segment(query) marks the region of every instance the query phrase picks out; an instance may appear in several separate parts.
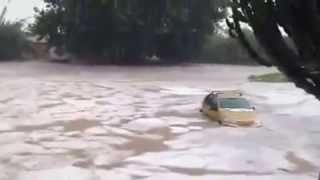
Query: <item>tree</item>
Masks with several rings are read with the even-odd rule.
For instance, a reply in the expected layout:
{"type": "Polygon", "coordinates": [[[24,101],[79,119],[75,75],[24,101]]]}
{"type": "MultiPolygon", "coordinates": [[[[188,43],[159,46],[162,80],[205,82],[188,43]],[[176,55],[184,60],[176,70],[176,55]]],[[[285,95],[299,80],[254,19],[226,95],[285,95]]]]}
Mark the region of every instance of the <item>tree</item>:
{"type": "Polygon", "coordinates": [[[50,45],[56,45],[65,46],[70,50],[78,55],[91,54],[107,57],[114,61],[128,63],[135,63],[141,61],[147,56],[156,55],[163,59],[171,60],[178,60],[187,59],[197,55],[201,50],[205,36],[213,32],[214,28],[214,22],[223,17],[226,0],[135,0],[45,0],[47,7],[37,11],[36,21],[31,27],[32,32],[41,36],[41,38],[48,37],[50,45]]]}
{"type": "Polygon", "coordinates": [[[22,30],[22,25],[24,25],[20,22],[10,22],[6,21],[5,17],[7,10],[7,6],[3,6],[5,7],[1,8],[0,15],[0,60],[5,60],[17,58],[21,56],[23,51],[27,50],[29,49],[29,45],[25,34],[22,30]]]}
{"type": "Polygon", "coordinates": [[[316,0],[306,0],[308,1],[295,0],[231,0],[232,6],[232,20],[228,19],[227,23],[230,29],[231,36],[238,38],[241,43],[246,47],[251,55],[260,63],[267,66],[277,66],[283,72],[298,86],[320,99],[320,50],[319,52],[320,44],[320,14],[320,1],[316,0]],[[257,53],[252,46],[243,33],[241,24],[248,24],[252,29],[256,39],[263,48],[269,57],[264,57],[257,53]]]}

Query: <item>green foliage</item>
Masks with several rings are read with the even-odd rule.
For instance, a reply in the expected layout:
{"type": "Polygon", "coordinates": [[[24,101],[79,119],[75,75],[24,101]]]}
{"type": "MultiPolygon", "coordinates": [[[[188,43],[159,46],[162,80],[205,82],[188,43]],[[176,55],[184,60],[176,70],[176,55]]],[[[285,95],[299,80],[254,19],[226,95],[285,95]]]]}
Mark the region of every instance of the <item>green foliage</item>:
{"type": "Polygon", "coordinates": [[[254,58],[260,63],[267,66],[276,66],[291,80],[299,87],[314,95],[320,100],[320,37],[320,0],[310,0],[306,1],[296,0],[287,1],[283,0],[231,0],[233,14],[231,20],[226,20],[230,30],[231,37],[236,37],[254,58]],[[268,56],[264,57],[254,49],[252,45],[244,35],[241,25],[243,23],[249,25],[253,29],[256,39],[264,50],[268,56]]]}
{"type": "Polygon", "coordinates": [[[8,8],[4,7],[0,14],[0,60],[6,60],[20,57],[21,56],[23,51],[28,47],[28,43],[26,39],[26,37],[23,31],[22,30],[22,23],[18,22],[14,23],[6,22],[5,20],[5,16],[7,9],[8,8]]]}
{"type": "Polygon", "coordinates": [[[26,39],[25,35],[21,30],[21,24],[19,23],[5,23],[1,25],[0,26],[0,60],[4,60],[8,59],[17,58],[21,56],[23,51],[28,47],[28,43],[26,39]]]}
{"type": "Polygon", "coordinates": [[[273,83],[284,82],[288,82],[289,80],[284,74],[280,73],[271,73],[269,74],[257,75],[253,75],[249,77],[249,80],[255,82],[268,82],[273,83]]]}
{"type": "Polygon", "coordinates": [[[90,54],[107,57],[110,60],[127,63],[136,63],[148,56],[157,55],[162,59],[177,60],[187,59],[198,55],[202,47],[206,35],[211,34],[214,30],[214,22],[222,18],[224,14],[224,8],[227,4],[227,0],[142,0],[45,0],[47,7],[41,10],[37,10],[36,21],[30,28],[33,33],[48,38],[51,45],[56,45],[65,46],[71,51],[79,55],[86,55],[90,54]]]}
{"type": "MultiPolygon", "coordinates": [[[[204,45],[204,47],[200,55],[194,62],[207,63],[211,63],[232,64],[239,64],[254,65],[258,64],[245,52],[245,50],[237,40],[232,38],[213,35],[213,36],[208,37],[204,45]]],[[[253,44],[257,44],[253,39],[253,34],[248,32],[248,36],[251,40],[253,44]]],[[[256,49],[260,52],[263,51],[259,48],[256,49]]],[[[257,47],[259,46],[254,46],[257,47]]]]}

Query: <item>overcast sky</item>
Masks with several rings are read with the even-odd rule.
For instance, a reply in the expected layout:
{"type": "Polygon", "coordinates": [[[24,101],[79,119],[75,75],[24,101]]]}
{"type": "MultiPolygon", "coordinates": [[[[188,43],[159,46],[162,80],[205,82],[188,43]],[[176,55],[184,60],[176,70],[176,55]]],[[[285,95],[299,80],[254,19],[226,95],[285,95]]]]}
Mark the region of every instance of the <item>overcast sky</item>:
{"type": "MultiPolygon", "coordinates": [[[[43,0],[11,0],[11,3],[9,3],[7,15],[6,13],[6,19],[11,21],[12,20],[18,20],[25,19],[29,22],[32,21],[32,18],[34,14],[33,8],[36,6],[39,7],[43,7],[43,0]]],[[[0,11],[4,5],[9,0],[0,0],[0,11]]]]}

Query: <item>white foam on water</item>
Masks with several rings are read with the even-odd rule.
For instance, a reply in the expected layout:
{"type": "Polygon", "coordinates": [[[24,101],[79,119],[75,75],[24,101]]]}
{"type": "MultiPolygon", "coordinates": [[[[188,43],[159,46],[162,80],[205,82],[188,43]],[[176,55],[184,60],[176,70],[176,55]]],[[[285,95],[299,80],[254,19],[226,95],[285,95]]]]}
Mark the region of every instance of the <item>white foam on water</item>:
{"type": "MultiPolygon", "coordinates": [[[[164,116],[166,117],[161,117],[161,119],[170,125],[186,126],[192,123],[204,122],[206,121],[200,118],[191,118],[193,117],[188,118],[172,116],[164,116]]],[[[182,111],[185,109],[179,109],[182,111]]]]}
{"type": "Polygon", "coordinates": [[[205,129],[203,127],[199,126],[189,126],[188,129],[192,131],[199,131],[205,129]]]}
{"type": "Polygon", "coordinates": [[[99,166],[104,165],[111,165],[111,164],[119,162],[123,160],[131,155],[135,154],[134,153],[133,151],[114,151],[112,148],[111,151],[107,152],[100,152],[98,156],[96,156],[94,160],[94,164],[99,166]]]}
{"type": "Polygon", "coordinates": [[[296,104],[302,102],[307,99],[310,98],[310,95],[306,94],[303,90],[296,88],[293,84],[289,83],[281,83],[277,84],[269,83],[248,83],[250,84],[245,84],[242,88],[245,92],[246,94],[264,98],[262,103],[264,103],[272,105],[289,105],[296,104]]]}
{"type": "Polygon", "coordinates": [[[71,139],[68,141],[57,141],[41,142],[42,145],[47,148],[70,149],[83,149],[96,148],[103,147],[104,145],[98,142],[87,141],[79,139],[71,139]]]}
{"type": "Polygon", "coordinates": [[[28,138],[33,141],[40,141],[42,139],[47,139],[54,138],[58,137],[60,133],[55,131],[45,130],[39,130],[37,131],[33,131],[29,134],[28,138]]]}
{"type": "Polygon", "coordinates": [[[150,131],[156,129],[165,128],[169,126],[163,121],[163,120],[155,118],[142,118],[140,119],[139,119],[131,121],[127,124],[123,125],[123,127],[129,130],[144,132],[150,131]]]}
{"type": "Polygon", "coordinates": [[[96,180],[133,180],[133,179],[130,175],[116,171],[112,170],[114,171],[97,170],[95,173],[98,177],[98,179],[96,180]]]}
{"type": "Polygon", "coordinates": [[[282,114],[287,114],[291,115],[292,114],[296,116],[307,117],[320,116],[320,110],[319,112],[320,107],[320,103],[318,100],[309,98],[303,103],[301,103],[291,107],[283,107],[276,110],[275,109],[275,113],[282,114]]]}
{"type": "Polygon", "coordinates": [[[163,91],[162,89],[161,93],[173,94],[180,95],[204,95],[208,93],[209,91],[201,89],[192,88],[186,87],[176,87],[170,86],[172,87],[162,87],[163,91]]]}
{"type": "Polygon", "coordinates": [[[128,166],[125,168],[118,168],[119,171],[126,174],[130,174],[132,176],[140,177],[145,178],[150,176],[155,173],[148,170],[143,169],[139,169],[135,167],[133,167],[130,165],[128,166]]]}
{"type": "Polygon", "coordinates": [[[58,131],[63,131],[64,129],[64,127],[62,126],[52,126],[54,127],[50,127],[49,130],[58,131]]]}
{"type": "Polygon", "coordinates": [[[117,119],[105,120],[101,122],[103,125],[116,125],[121,124],[121,119],[119,118],[117,119]]]}
{"type": "Polygon", "coordinates": [[[140,156],[128,158],[127,162],[139,163],[148,164],[156,166],[162,166],[182,168],[199,168],[201,169],[206,167],[207,162],[206,157],[196,156],[195,156],[191,154],[180,152],[176,152],[168,151],[170,152],[154,153],[146,153],[140,156]]]}
{"type": "Polygon", "coordinates": [[[320,102],[316,98],[302,90],[303,89],[296,88],[293,84],[289,83],[281,83],[277,84],[269,83],[251,83],[245,85],[242,87],[246,93],[256,99],[255,101],[262,104],[266,104],[272,106],[274,106],[273,111],[278,114],[285,114],[297,116],[306,116],[304,117],[320,116],[320,102]]]}
{"type": "Polygon", "coordinates": [[[23,141],[26,137],[26,133],[20,132],[9,132],[7,133],[0,133],[0,143],[3,144],[10,144],[14,142],[18,142],[23,141]]]}
{"type": "MultiPolygon", "coordinates": [[[[198,70],[195,74],[190,73],[190,79],[180,79],[167,74],[167,66],[163,74],[165,81],[160,80],[147,82],[143,73],[133,70],[135,82],[128,75],[129,68],[115,76],[121,68],[116,67],[102,67],[91,71],[81,66],[69,69],[80,73],[71,74],[71,72],[59,73],[51,66],[55,73],[51,77],[41,76],[35,72],[42,68],[32,68],[32,73],[23,71],[23,74],[31,74],[32,78],[17,77],[18,70],[14,72],[1,68],[1,73],[12,74],[11,81],[0,86],[2,92],[1,99],[16,98],[5,105],[0,105],[0,116],[7,125],[2,126],[3,129],[14,130],[14,126],[28,125],[24,133],[0,133],[0,179],[9,180],[70,180],[100,180],[111,179],[120,180],[143,179],[151,180],[166,179],[242,180],[270,179],[277,180],[307,180],[316,179],[316,172],[305,172],[301,174],[290,174],[297,166],[286,159],[287,151],[293,151],[298,157],[317,165],[318,155],[318,144],[317,118],[310,117],[310,124],[304,122],[305,118],[290,118],[311,115],[318,115],[319,108],[311,96],[289,84],[263,84],[247,83],[246,76],[251,73],[250,69],[255,67],[212,66],[204,65],[208,71],[205,76],[198,70]],[[196,116],[204,96],[209,92],[203,89],[224,87],[228,85],[237,86],[245,82],[243,90],[253,102],[257,104],[263,117],[267,117],[265,125],[260,128],[231,128],[206,126],[207,119],[196,116]],[[68,122],[80,119],[88,119],[101,122],[103,127],[97,126],[86,131],[63,132],[61,127],[47,127],[56,122],[68,122]],[[166,150],[134,153],[118,150],[136,140],[147,143],[151,141],[166,145],[166,150]],[[90,83],[100,81],[105,86],[112,86],[112,90],[96,87],[90,83]],[[246,176],[246,172],[259,173],[270,172],[274,175],[254,175],[246,176]],[[43,102],[33,103],[46,97],[45,106],[39,109],[43,102]],[[189,175],[199,168],[206,173],[189,175]],[[71,167],[71,164],[84,165],[87,169],[71,167]],[[271,113],[266,114],[262,108],[266,106],[270,107],[271,113]],[[167,137],[170,130],[182,133],[167,137]],[[159,116],[161,111],[167,112],[173,116],[159,116]],[[60,100],[66,99],[65,104],[53,105],[60,100]],[[118,79],[127,78],[125,82],[114,82],[118,79]],[[109,170],[95,169],[109,166],[109,170]],[[151,85],[155,90],[145,91],[151,85]],[[280,171],[279,168],[288,169],[286,173],[280,171]],[[8,173],[7,177],[2,177],[1,172],[8,173]],[[108,72],[103,68],[112,68],[108,72]],[[29,129],[36,125],[35,130],[29,129]],[[39,83],[39,77],[44,81],[39,83]],[[221,68],[225,73],[221,75],[221,68]],[[9,176],[12,171],[14,176],[9,176]],[[86,83],[79,81],[91,81],[86,83]]],[[[152,74],[157,78],[157,66],[152,74]]],[[[135,152],[135,147],[129,147],[135,152]]],[[[175,70],[181,71],[181,67],[175,70]]],[[[18,131],[24,131],[21,127],[18,131]]],[[[136,147],[140,150],[144,147],[136,147]]]]}
{"type": "Polygon", "coordinates": [[[13,142],[15,143],[6,144],[1,146],[0,150],[0,154],[4,157],[9,156],[14,154],[25,153],[33,153],[37,154],[46,153],[47,151],[46,149],[38,145],[27,144],[22,142],[13,142]]]}
{"type": "Polygon", "coordinates": [[[115,134],[125,136],[133,136],[136,134],[132,132],[122,128],[111,127],[109,126],[104,126],[105,129],[115,134]]]}
{"type": "Polygon", "coordinates": [[[266,175],[244,175],[246,174],[240,175],[219,175],[221,174],[213,175],[189,175],[174,173],[157,173],[150,177],[145,179],[146,180],[165,180],[169,179],[186,180],[258,180],[256,179],[263,180],[309,180],[313,180],[317,177],[309,177],[298,175],[290,175],[279,173],[280,174],[266,175]]]}
{"type": "Polygon", "coordinates": [[[106,134],[109,132],[107,130],[102,127],[92,127],[94,128],[90,128],[86,130],[85,131],[86,134],[95,135],[101,135],[106,134]]]}
{"type": "Polygon", "coordinates": [[[81,132],[79,131],[70,131],[72,132],[67,132],[62,135],[66,136],[76,136],[81,135],[81,132]]]}
{"type": "Polygon", "coordinates": [[[66,166],[68,167],[63,167],[61,168],[44,170],[34,171],[26,171],[19,174],[17,180],[66,180],[92,180],[97,177],[89,170],[87,170],[70,166],[66,166]]]}
{"type": "Polygon", "coordinates": [[[0,131],[9,131],[14,129],[14,125],[11,124],[6,122],[0,122],[0,131]]]}
{"type": "MultiPolygon", "coordinates": [[[[115,136],[99,135],[101,136],[90,135],[92,136],[86,136],[82,139],[87,142],[89,143],[87,144],[93,143],[93,145],[96,143],[100,144],[101,146],[108,145],[121,145],[125,144],[129,142],[130,141],[126,138],[115,136]]],[[[94,147],[96,146],[92,146],[94,147]]]]}
{"type": "Polygon", "coordinates": [[[170,128],[172,133],[177,134],[184,134],[189,132],[190,130],[190,129],[183,127],[171,126],[170,128]]]}

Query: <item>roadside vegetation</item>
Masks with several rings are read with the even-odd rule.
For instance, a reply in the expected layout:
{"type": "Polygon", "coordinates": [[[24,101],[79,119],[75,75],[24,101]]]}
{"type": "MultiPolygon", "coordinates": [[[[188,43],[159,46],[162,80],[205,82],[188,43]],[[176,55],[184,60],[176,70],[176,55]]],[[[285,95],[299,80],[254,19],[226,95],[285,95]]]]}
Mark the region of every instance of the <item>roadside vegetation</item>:
{"type": "Polygon", "coordinates": [[[249,80],[255,82],[265,82],[276,83],[283,82],[287,82],[290,80],[282,73],[272,73],[268,74],[258,75],[253,75],[249,77],[249,80]]]}
{"type": "Polygon", "coordinates": [[[36,10],[37,15],[34,24],[29,27],[31,31],[42,38],[48,38],[49,46],[60,46],[79,57],[95,57],[105,63],[124,64],[138,64],[145,63],[145,60],[154,58],[169,63],[181,62],[196,58],[200,55],[207,36],[212,35],[217,29],[214,23],[222,20],[225,16],[225,10],[228,0],[205,0],[201,1],[197,0],[177,0],[173,1],[155,0],[98,0],[94,1],[74,0],[66,0],[62,2],[54,0],[46,0],[46,8],[36,10]]]}
{"type": "Polygon", "coordinates": [[[232,4],[232,16],[227,20],[231,36],[237,38],[248,51],[251,56],[259,63],[266,66],[276,66],[293,82],[299,87],[304,89],[307,92],[314,95],[320,100],[320,55],[319,51],[320,47],[320,39],[319,35],[320,29],[320,7],[319,1],[315,0],[302,1],[298,0],[287,1],[281,0],[268,0],[264,1],[252,0],[231,0],[232,4]],[[254,32],[256,38],[263,49],[269,55],[266,57],[256,51],[253,44],[250,43],[244,33],[242,24],[248,24],[254,32]]]}
{"type": "MultiPolygon", "coordinates": [[[[247,53],[246,49],[243,48],[241,44],[237,39],[231,38],[228,36],[223,36],[214,34],[206,38],[202,51],[200,55],[197,59],[193,60],[193,62],[200,63],[210,63],[227,64],[250,65],[258,65],[258,63],[247,53]]],[[[259,53],[263,53],[263,51],[258,45],[256,41],[252,32],[246,29],[245,33],[249,40],[254,46],[259,53]]]]}
{"type": "Polygon", "coordinates": [[[20,22],[9,22],[5,20],[5,15],[7,10],[5,6],[0,12],[0,61],[3,60],[7,60],[19,58],[22,56],[23,52],[29,49],[29,44],[27,40],[25,32],[23,32],[22,28],[23,24],[20,22]]]}

